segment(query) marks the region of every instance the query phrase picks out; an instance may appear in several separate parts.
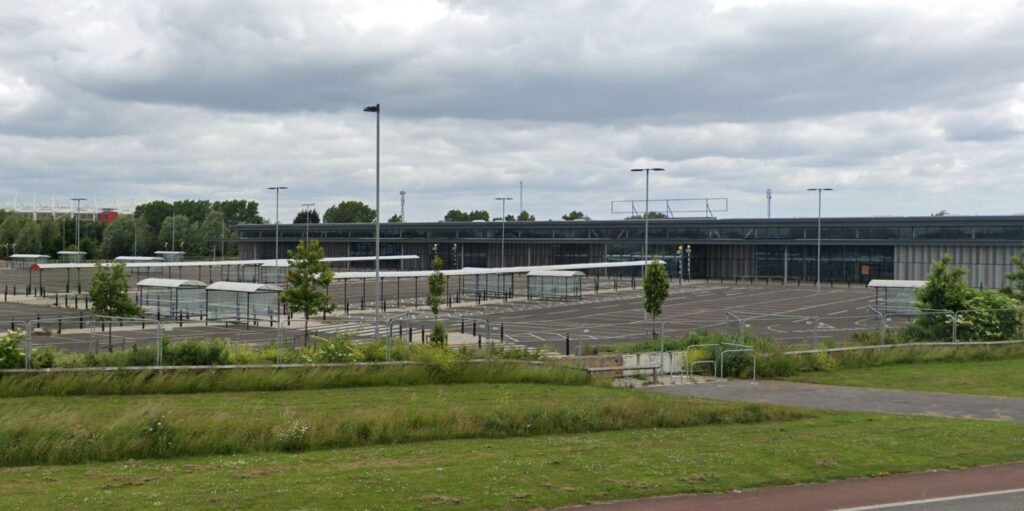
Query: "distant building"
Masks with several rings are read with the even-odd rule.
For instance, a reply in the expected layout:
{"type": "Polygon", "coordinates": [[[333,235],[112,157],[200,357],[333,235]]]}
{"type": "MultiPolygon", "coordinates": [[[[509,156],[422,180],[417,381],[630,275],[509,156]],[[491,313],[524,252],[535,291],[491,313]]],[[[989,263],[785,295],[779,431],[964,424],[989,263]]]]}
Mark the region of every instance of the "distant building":
{"type": "MultiPolygon", "coordinates": [[[[866,283],[873,279],[925,280],[934,261],[949,252],[957,265],[967,268],[971,286],[1001,287],[1011,266],[1010,259],[1024,248],[1024,216],[827,218],[823,220],[821,273],[823,281],[866,283]]],[[[696,279],[772,278],[814,280],[817,260],[817,219],[733,219],[683,218],[649,220],[650,255],[664,259],[674,279],[682,272],[696,279]],[[692,247],[688,258],[684,247],[692,247]]],[[[518,266],[634,260],[643,258],[644,220],[584,220],[580,221],[507,222],[505,228],[505,265],[518,266]]],[[[434,254],[434,245],[448,267],[499,267],[501,258],[501,223],[445,222],[381,224],[381,255],[418,255],[424,270],[434,254]]],[[[310,224],[309,236],[323,244],[328,257],[374,255],[374,224],[310,224]]],[[[232,226],[239,235],[240,258],[274,258],[274,224],[232,226]]],[[[306,236],[306,224],[284,224],[280,226],[281,254],[306,236]]]]}

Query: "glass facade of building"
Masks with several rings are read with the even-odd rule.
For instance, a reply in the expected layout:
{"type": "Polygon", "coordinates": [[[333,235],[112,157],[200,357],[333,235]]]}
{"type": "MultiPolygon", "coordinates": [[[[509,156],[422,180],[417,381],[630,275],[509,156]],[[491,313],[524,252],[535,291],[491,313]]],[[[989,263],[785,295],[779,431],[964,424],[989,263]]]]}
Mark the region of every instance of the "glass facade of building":
{"type": "MultiPolygon", "coordinates": [[[[644,228],[643,220],[612,220],[608,221],[586,221],[506,222],[502,250],[502,225],[497,222],[410,223],[381,225],[381,255],[419,255],[421,263],[404,266],[408,269],[425,269],[435,254],[443,258],[447,267],[499,267],[503,254],[506,266],[523,266],[635,260],[643,258],[644,228]]],[[[948,217],[884,217],[823,219],[821,234],[821,275],[823,280],[865,282],[873,278],[919,278],[928,271],[934,253],[975,247],[993,256],[975,263],[993,266],[982,270],[998,283],[1010,256],[1024,246],[1024,216],[948,217]],[[899,257],[914,261],[909,265],[899,257]]],[[[696,219],[657,219],[649,221],[649,254],[666,260],[671,275],[698,278],[761,278],[812,279],[816,274],[818,232],[816,219],[696,219]]],[[[310,226],[310,236],[325,246],[328,256],[373,256],[373,224],[323,224],[310,226]]],[[[242,257],[264,258],[273,257],[274,225],[244,225],[232,227],[238,232],[242,257]]],[[[305,224],[280,226],[282,252],[305,237],[305,224]]]]}

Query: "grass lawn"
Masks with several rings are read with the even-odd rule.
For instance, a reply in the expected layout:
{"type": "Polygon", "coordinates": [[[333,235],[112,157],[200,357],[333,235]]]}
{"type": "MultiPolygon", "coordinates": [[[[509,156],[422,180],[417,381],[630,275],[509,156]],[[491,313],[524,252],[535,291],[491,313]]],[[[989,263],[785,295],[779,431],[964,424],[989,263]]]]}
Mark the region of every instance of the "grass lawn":
{"type": "Polygon", "coordinates": [[[865,387],[958,393],[980,395],[1024,397],[1024,359],[1009,359],[1005,360],[958,362],[932,362],[913,364],[899,364],[876,367],[802,373],[786,379],[793,381],[865,387]]]}
{"type": "Polygon", "coordinates": [[[635,497],[742,488],[1024,460],[1024,424],[846,413],[824,413],[815,417],[787,422],[720,425],[499,439],[464,439],[294,453],[270,453],[72,465],[0,468],[0,509],[32,510],[37,509],[334,509],[391,510],[411,509],[522,510],[635,497]]]}
{"type": "Polygon", "coordinates": [[[370,387],[292,391],[110,396],[44,396],[0,399],[0,466],[70,463],[272,451],[291,451],[462,438],[496,438],[661,427],[679,427],[718,423],[744,423],[788,420],[811,416],[813,412],[768,405],[716,402],[604,387],[530,384],[453,384],[398,387],[370,387]]]}

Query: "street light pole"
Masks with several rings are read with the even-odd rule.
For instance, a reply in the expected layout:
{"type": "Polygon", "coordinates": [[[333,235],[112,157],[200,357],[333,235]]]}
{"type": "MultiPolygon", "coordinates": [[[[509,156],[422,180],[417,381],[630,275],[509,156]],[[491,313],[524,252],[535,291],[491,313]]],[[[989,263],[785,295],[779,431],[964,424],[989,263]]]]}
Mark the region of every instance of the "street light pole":
{"type": "Polygon", "coordinates": [[[505,260],[504,256],[505,252],[505,234],[506,212],[506,202],[514,199],[507,197],[499,197],[494,200],[501,201],[502,205],[502,211],[501,215],[502,223],[501,254],[501,261],[500,266],[505,268],[505,260]]]}
{"type": "Polygon", "coordinates": [[[374,266],[376,291],[375,310],[374,335],[375,339],[379,338],[380,308],[382,293],[380,278],[380,112],[380,103],[374,105],[365,107],[364,112],[376,113],[376,203],[375,226],[375,255],[374,266]]]}
{"type": "Polygon", "coordinates": [[[817,238],[817,258],[816,293],[820,294],[821,290],[820,286],[821,282],[821,251],[822,229],[822,193],[826,191],[833,191],[833,188],[808,188],[807,191],[817,192],[818,198],[817,238]]]}
{"type": "Polygon", "coordinates": [[[306,209],[305,216],[306,229],[305,236],[305,242],[308,247],[309,241],[309,231],[310,215],[313,207],[316,203],[303,203],[302,206],[306,209]]]}
{"type": "MultiPolygon", "coordinates": [[[[649,178],[650,172],[662,172],[666,170],[663,168],[638,168],[629,170],[632,172],[645,172],[645,202],[644,225],[644,235],[643,260],[646,262],[648,258],[648,237],[649,215],[649,178]]],[[[646,265],[643,270],[646,271],[646,265]]]]}
{"type": "Polygon", "coordinates": [[[175,238],[176,230],[176,216],[175,207],[172,202],[172,240],[170,250],[176,250],[175,238]]]}
{"type": "Polygon", "coordinates": [[[275,241],[274,262],[275,272],[280,272],[277,266],[279,257],[279,197],[280,191],[288,189],[287,187],[281,186],[274,187],[269,187],[266,189],[275,191],[275,241]]]}
{"type": "Polygon", "coordinates": [[[81,252],[80,237],[80,205],[81,201],[88,200],[85,198],[73,198],[72,201],[76,203],[76,234],[75,238],[76,242],[76,251],[81,252]]]}

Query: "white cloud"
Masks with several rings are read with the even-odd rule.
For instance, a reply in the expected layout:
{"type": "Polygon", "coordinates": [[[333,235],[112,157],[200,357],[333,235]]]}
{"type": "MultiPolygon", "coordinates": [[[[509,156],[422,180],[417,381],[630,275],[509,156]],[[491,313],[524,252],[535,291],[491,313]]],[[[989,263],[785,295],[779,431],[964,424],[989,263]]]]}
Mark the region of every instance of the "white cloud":
{"type": "Polygon", "coordinates": [[[610,200],[642,197],[642,183],[626,169],[643,162],[669,168],[651,184],[659,197],[729,196],[731,216],[761,216],[764,188],[774,188],[776,215],[813,215],[815,203],[802,190],[808,186],[835,185],[827,212],[846,215],[925,214],[942,209],[963,213],[1019,213],[1024,107],[1024,9],[1016,2],[901,3],[728,1],[595,3],[571,1],[344,1],[195,3],[182,1],[126,2],[22,2],[0,14],[0,168],[10,194],[110,194],[141,201],[155,198],[270,199],[267,185],[287,185],[282,216],[289,219],[304,201],[315,200],[320,208],[350,197],[370,202],[373,196],[373,117],[360,111],[367,104],[382,102],[383,216],[398,211],[398,190],[409,191],[408,218],[436,220],[449,208],[494,208],[496,195],[517,196],[519,180],[526,181],[526,208],[541,218],[556,218],[572,208],[608,218],[610,200]]]}

